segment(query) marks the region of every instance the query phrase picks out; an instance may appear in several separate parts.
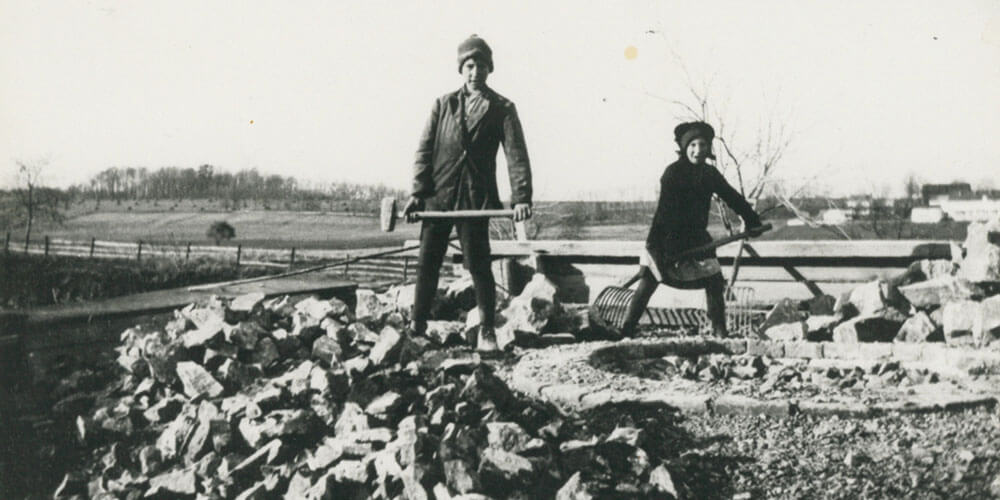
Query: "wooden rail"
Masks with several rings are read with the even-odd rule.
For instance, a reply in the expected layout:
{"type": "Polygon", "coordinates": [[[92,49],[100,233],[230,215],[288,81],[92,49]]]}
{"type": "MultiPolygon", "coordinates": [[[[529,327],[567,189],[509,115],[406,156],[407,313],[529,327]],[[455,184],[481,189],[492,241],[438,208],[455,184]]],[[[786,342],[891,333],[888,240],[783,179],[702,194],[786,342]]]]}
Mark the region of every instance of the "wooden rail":
{"type": "MultiPolygon", "coordinates": [[[[952,242],[937,240],[868,240],[762,241],[750,240],[756,254],[742,256],[736,286],[753,288],[756,303],[773,303],[783,298],[805,299],[813,295],[806,283],[814,284],[822,292],[835,296],[864,282],[892,277],[902,272],[910,263],[923,259],[951,259],[952,242]]],[[[606,286],[620,283],[634,273],[644,246],[642,241],[504,241],[490,242],[495,259],[514,259],[536,268],[541,262],[546,275],[558,284],[579,289],[574,295],[578,300],[585,294],[590,301],[606,286]]],[[[660,305],[697,306],[702,295],[700,291],[676,291],[660,286],[660,305]]],[[[739,244],[732,244],[718,249],[717,254],[724,273],[728,278],[739,244]]],[[[450,252],[456,260],[461,260],[461,252],[451,247],[450,252]]]]}

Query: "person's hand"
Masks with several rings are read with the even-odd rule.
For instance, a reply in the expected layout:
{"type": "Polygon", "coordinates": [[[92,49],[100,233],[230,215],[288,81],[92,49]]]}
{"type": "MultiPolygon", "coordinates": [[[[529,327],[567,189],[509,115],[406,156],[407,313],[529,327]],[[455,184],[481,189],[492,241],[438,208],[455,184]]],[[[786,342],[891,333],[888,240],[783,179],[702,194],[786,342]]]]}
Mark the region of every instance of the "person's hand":
{"type": "Polygon", "coordinates": [[[513,221],[518,222],[524,221],[532,217],[532,213],[530,204],[526,203],[519,203],[514,205],[514,214],[513,221]]]}
{"type": "Polygon", "coordinates": [[[422,210],[424,205],[423,199],[413,196],[411,196],[408,200],[403,209],[403,213],[406,218],[407,222],[416,222],[416,218],[413,212],[422,210]]]}

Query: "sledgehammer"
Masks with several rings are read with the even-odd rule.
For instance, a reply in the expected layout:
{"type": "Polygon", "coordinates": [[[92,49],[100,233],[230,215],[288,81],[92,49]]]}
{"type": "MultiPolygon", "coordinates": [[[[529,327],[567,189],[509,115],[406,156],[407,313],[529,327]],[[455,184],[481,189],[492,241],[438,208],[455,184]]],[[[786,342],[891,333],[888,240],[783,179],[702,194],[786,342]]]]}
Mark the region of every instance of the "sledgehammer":
{"type": "MultiPolygon", "coordinates": [[[[415,220],[442,219],[466,219],[503,217],[508,218],[514,218],[514,209],[480,209],[478,210],[434,211],[415,211],[410,214],[415,220]]],[[[398,211],[395,198],[389,197],[382,199],[380,210],[380,219],[381,229],[385,232],[394,231],[396,219],[405,218],[404,214],[398,211]]]]}

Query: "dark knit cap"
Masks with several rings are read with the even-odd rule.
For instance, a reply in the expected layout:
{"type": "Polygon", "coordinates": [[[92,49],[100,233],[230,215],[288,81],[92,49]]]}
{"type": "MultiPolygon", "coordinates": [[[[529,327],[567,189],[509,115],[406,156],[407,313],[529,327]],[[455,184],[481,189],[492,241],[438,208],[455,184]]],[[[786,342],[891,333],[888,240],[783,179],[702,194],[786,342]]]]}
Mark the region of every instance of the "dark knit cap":
{"type": "Polygon", "coordinates": [[[675,140],[680,147],[682,153],[686,150],[689,143],[696,138],[704,138],[710,146],[715,136],[715,130],[707,123],[698,121],[699,122],[688,122],[678,125],[674,130],[675,140]]]}
{"type": "Polygon", "coordinates": [[[475,57],[488,64],[491,73],[494,67],[493,64],[492,51],[486,41],[473,34],[458,46],[458,67],[460,74],[462,65],[465,61],[471,57],[475,57]]]}

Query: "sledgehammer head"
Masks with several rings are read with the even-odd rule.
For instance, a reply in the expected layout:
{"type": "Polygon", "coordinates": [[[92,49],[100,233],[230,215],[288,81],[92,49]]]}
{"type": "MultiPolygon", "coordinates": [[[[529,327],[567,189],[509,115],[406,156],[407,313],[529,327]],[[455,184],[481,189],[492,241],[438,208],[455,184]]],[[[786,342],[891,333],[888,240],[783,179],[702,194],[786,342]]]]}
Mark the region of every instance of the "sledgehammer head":
{"type": "Polygon", "coordinates": [[[382,231],[387,232],[391,232],[394,230],[397,214],[396,202],[395,198],[389,197],[382,199],[380,210],[380,223],[382,231]]]}

